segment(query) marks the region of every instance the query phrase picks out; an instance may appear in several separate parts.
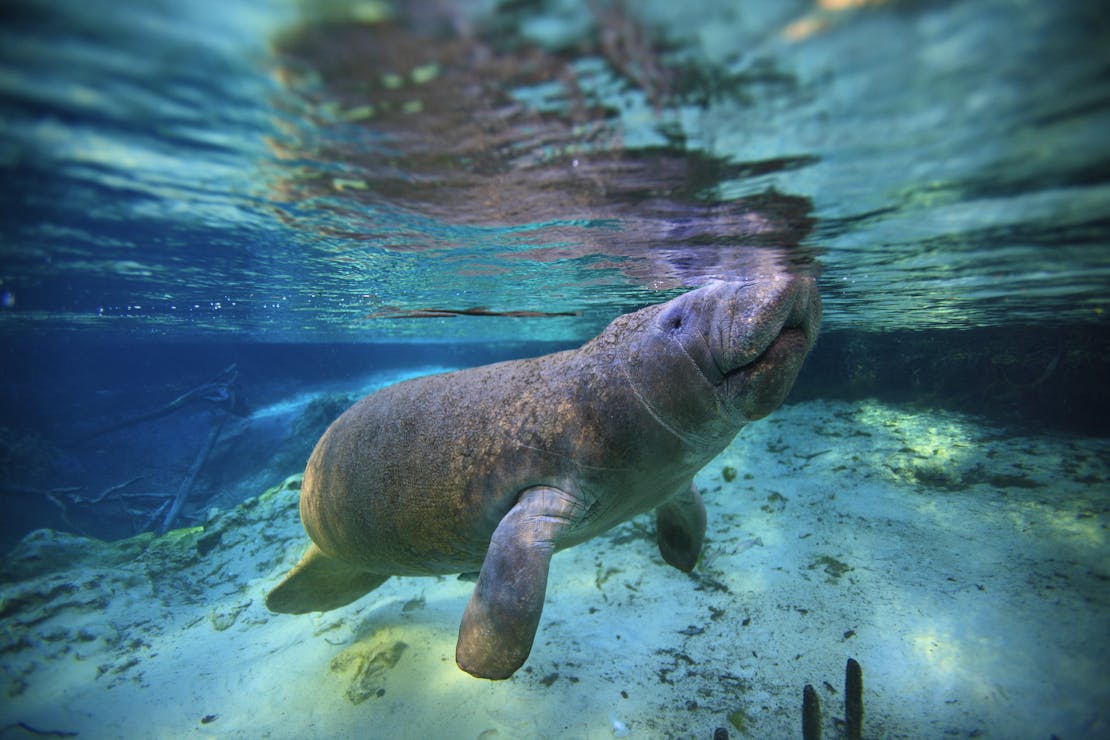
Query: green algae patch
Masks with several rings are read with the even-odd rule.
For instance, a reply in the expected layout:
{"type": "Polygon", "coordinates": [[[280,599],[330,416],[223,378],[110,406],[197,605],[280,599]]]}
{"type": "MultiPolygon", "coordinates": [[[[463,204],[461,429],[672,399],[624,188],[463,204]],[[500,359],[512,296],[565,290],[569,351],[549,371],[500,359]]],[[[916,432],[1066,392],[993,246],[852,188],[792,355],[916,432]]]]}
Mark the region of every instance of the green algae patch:
{"type": "Polygon", "coordinates": [[[772,491],[766,498],[766,503],[760,506],[760,509],[766,513],[770,514],[782,512],[785,508],[789,498],[776,491],[772,491]]]}
{"type": "Polygon", "coordinates": [[[146,552],[156,551],[195,550],[197,542],[205,531],[204,526],[195,526],[171,530],[150,540],[146,552]]]}
{"type": "Polygon", "coordinates": [[[727,718],[730,724],[742,735],[746,734],[751,721],[749,716],[742,708],[738,708],[729,713],[727,718]]]}
{"type": "Polygon", "coordinates": [[[853,570],[853,567],[831,556],[823,555],[817,558],[807,566],[807,570],[814,570],[821,567],[829,578],[828,583],[835,583],[842,576],[846,573],[853,570]]]}
{"type": "Polygon", "coordinates": [[[345,694],[353,704],[359,704],[371,697],[380,697],[385,694],[385,686],[388,672],[395,667],[408,647],[407,643],[397,640],[391,642],[385,640],[369,643],[359,643],[348,648],[333,659],[330,666],[331,672],[350,676],[350,683],[345,694]]]}
{"type": "Polygon", "coordinates": [[[28,534],[4,559],[4,566],[0,571],[0,583],[12,583],[80,568],[114,568],[131,562],[142,556],[156,536],[151,533],[145,533],[123,540],[107,542],[77,534],[43,529],[28,534]]]}

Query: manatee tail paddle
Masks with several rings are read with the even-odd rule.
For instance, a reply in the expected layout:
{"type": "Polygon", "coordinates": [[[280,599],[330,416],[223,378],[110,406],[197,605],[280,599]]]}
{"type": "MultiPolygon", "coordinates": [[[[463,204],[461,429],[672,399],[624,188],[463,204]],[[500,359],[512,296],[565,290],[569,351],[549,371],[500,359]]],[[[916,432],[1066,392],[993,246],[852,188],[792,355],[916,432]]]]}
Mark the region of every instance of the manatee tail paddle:
{"type": "Polygon", "coordinates": [[[301,614],[316,611],[328,611],[351,603],[382,584],[390,576],[364,571],[326,555],[312,544],[300,561],[266,597],[266,606],[270,611],[278,613],[301,614]]]}

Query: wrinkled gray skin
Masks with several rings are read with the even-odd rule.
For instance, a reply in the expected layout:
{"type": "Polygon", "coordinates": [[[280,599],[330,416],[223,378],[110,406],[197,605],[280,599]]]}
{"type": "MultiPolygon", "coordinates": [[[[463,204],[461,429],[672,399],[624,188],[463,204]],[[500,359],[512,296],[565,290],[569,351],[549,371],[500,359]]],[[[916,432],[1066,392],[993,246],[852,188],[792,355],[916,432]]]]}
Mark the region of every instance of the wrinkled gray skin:
{"type": "Polygon", "coordinates": [[[591,538],[640,513],[656,509],[660,550],[666,562],[688,572],[697,562],[705,529],[705,512],[692,476],[727,446],[745,422],[764,417],[782,403],[816,337],[822,308],[812,279],[774,274],[748,282],[715,282],[664,303],[616,318],[600,335],[577,350],[415,379],[387,387],[357,402],[326,430],[307,463],[301,494],[301,519],[313,543],[301,561],[268,596],[267,606],[275,612],[298,613],[331,609],[350,603],[394,575],[433,575],[481,570],[462,619],[456,652],[458,666],[476,676],[500,680],[513,674],[527,659],[540,618],[551,554],[591,538]]]}

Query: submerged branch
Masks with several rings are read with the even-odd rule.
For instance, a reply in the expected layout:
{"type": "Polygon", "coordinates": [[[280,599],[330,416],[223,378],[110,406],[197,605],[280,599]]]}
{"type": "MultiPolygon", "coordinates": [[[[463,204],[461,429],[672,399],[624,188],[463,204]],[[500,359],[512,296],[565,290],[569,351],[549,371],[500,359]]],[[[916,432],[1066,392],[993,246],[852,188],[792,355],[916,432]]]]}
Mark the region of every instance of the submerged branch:
{"type": "Polygon", "coordinates": [[[191,490],[197,476],[210,454],[226,420],[226,416],[221,414],[181,484],[159,529],[159,533],[163,534],[171,528],[191,490]]]}
{"type": "Polygon", "coordinates": [[[211,380],[193,388],[167,404],[151,411],[122,421],[97,430],[78,440],[77,444],[84,444],[100,436],[148,421],[163,417],[195,401],[205,400],[220,403],[229,407],[233,405],[234,397],[234,384],[238,375],[237,366],[234,362],[211,380]]]}

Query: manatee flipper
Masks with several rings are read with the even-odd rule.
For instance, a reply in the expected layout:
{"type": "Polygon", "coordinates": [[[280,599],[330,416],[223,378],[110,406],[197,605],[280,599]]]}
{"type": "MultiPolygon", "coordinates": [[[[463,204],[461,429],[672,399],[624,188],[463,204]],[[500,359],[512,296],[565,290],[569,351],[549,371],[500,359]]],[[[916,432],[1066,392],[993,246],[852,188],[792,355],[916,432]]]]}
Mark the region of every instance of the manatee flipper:
{"type": "Polygon", "coordinates": [[[473,593],[462,618],[456,650],[456,662],[461,669],[477,677],[492,679],[507,679],[524,663],[530,652],[543,608],[550,562],[559,537],[577,520],[581,504],[571,495],[553,487],[528,488],[494,531],[473,593]]]}
{"type": "Polygon", "coordinates": [[[313,543],[299,562],[267,596],[266,605],[270,611],[279,613],[300,614],[316,611],[327,611],[349,604],[382,584],[389,576],[360,570],[342,561],[328,557],[313,543]]]}
{"type": "Polygon", "coordinates": [[[669,564],[685,572],[693,571],[700,555],[706,529],[706,514],[700,494],[692,482],[688,489],[676,495],[656,509],[657,541],[663,559],[669,564]]]}

